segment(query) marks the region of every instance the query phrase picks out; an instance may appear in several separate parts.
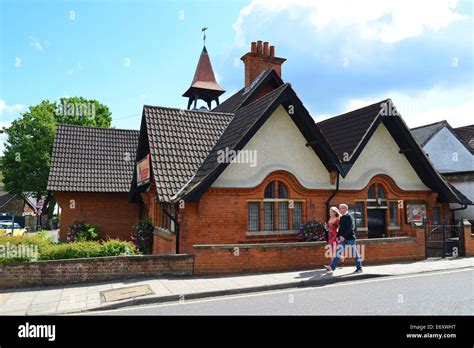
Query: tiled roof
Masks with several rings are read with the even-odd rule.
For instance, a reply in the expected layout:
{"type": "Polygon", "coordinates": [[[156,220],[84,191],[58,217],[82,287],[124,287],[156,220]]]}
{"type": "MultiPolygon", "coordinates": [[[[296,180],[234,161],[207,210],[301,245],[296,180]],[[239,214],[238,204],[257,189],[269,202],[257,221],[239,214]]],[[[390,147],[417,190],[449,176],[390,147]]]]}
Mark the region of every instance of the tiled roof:
{"type": "Polygon", "coordinates": [[[469,126],[459,127],[454,129],[455,133],[467,143],[471,148],[472,149],[474,149],[474,125],[467,125],[469,126]]]}
{"type": "Polygon", "coordinates": [[[270,80],[274,81],[275,88],[281,86],[283,82],[273,68],[269,70],[263,70],[248,87],[244,87],[232,95],[219,105],[212,110],[218,112],[224,112],[235,113],[239,108],[243,106],[248,99],[263,85],[270,80]]]}
{"type": "Polygon", "coordinates": [[[387,99],[359,109],[322,121],[317,124],[323,134],[331,145],[341,161],[345,161],[352,156],[375,120],[381,110],[381,104],[389,101],[387,99]]]}
{"type": "Polygon", "coordinates": [[[4,206],[6,204],[12,199],[17,195],[13,194],[7,192],[2,189],[0,189],[0,208],[4,206]]]}
{"type": "Polygon", "coordinates": [[[245,98],[244,97],[243,93],[245,89],[246,88],[242,88],[213,109],[212,111],[215,112],[228,112],[232,113],[236,111],[239,107],[245,98]]]}
{"type": "Polygon", "coordinates": [[[191,179],[229,123],[233,119],[233,114],[204,111],[188,110],[144,105],[144,114],[149,142],[153,172],[157,188],[158,197],[160,201],[167,201],[182,187],[191,179]]]}
{"type": "Polygon", "coordinates": [[[134,161],[139,135],[138,130],[131,130],[113,129],[66,125],[58,125],[54,142],[51,165],[48,183],[48,190],[55,191],[110,192],[128,192],[134,169],[134,161]]]}
{"type": "Polygon", "coordinates": [[[440,130],[447,125],[447,122],[443,120],[438,122],[418,127],[414,128],[411,129],[411,132],[421,147],[424,147],[429,140],[440,130]]]}

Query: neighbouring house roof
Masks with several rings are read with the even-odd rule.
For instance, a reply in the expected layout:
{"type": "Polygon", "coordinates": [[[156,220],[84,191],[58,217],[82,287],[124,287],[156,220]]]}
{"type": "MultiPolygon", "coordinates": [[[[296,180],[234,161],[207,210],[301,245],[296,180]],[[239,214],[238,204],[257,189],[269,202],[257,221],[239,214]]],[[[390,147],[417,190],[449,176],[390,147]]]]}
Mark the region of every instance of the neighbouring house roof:
{"type": "Polygon", "coordinates": [[[341,174],[344,178],[348,174],[379,125],[383,123],[413,168],[424,184],[434,191],[439,193],[441,199],[445,202],[467,204],[473,203],[454,188],[442,177],[428,158],[408,127],[396,110],[390,98],[370,105],[329,119],[318,123],[318,125],[338,155],[340,162],[341,174]],[[383,110],[393,112],[389,115],[384,115],[383,110]]]}
{"type": "Polygon", "coordinates": [[[447,125],[447,121],[443,120],[443,121],[436,122],[431,124],[425,125],[418,127],[412,128],[411,131],[413,135],[422,148],[423,147],[433,138],[433,136],[436,134],[443,128],[447,125]]]}
{"type": "Polygon", "coordinates": [[[469,126],[461,127],[454,129],[451,126],[446,120],[414,128],[410,129],[412,133],[420,145],[420,146],[424,147],[441,129],[446,128],[455,136],[458,140],[469,152],[474,153],[474,140],[472,139],[474,135],[474,125],[469,126]],[[471,141],[471,144],[468,142],[471,141]]]}
{"type": "Polygon", "coordinates": [[[454,128],[455,133],[461,138],[469,145],[471,149],[474,149],[474,125],[467,125],[469,126],[457,127],[459,128],[454,128]]]}
{"type": "Polygon", "coordinates": [[[0,208],[4,207],[5,205],[13,199],[14,199],[16,195],[14,194],[12,194],[3,190],[0,190],[0,208]]]}
{"type": "Polygon", "coordinates": [[[232,120],[193,177],[180,191],[178,195],[174,196],[172,200],[187,199],[193,201],[198,199],[212,184],[228,165],[230,163],[218,162],[218,152],[227,149],[236,151],[241,150],[279,106],[283,105],[287,111],[290,105],[294,107],[294,112],[290,113],[293,120],[315,152],[329,171],[337,169],[336,157],[305,108],[292,89],[290,84],[284,84],[253,102],[237,110],[232,120]]]}
{"type": "Polygon", "coordinates": [[[456,195],[459,199],[459,201],[458,203],[467,205],[471,205],[474,203],[466,196],[453,185],[451,183],[447,182],[447,183],[450,188],[456,195]]]}
{"type": "MultiPolygon", "coordinates": [[[[36,207],[36,203],[37,199],[32,192],[24,192],[23,194],[24,202],[29,205],[31,209],[35,212],[37,211],[36,207]]],[[[46,198],[47,197],[43,196],[42,199],[45,200],[46,198]]]]}
{"type": "Polygon", "coordinates": [[[109,129],[70,125],[57,125],[52,155],[52,161],[49,176],[47,189],[53,191],[110,192],[129,192],[133,171],[135,167],[135,156],[139,134],[138,130],[109,129]]]}
{"type": "Polygon", "coordinates": [[[0,208],[2,208],[12,200],[16,198],[17,199],[23,200],[24,203],[28,204],[31,208],[32,210],[36,212],[36,203],[35,199],[31,196],[31,193],[24,193],[21,195],[14,194],[7,192],[2,189],[0,189],[0,208]]]}

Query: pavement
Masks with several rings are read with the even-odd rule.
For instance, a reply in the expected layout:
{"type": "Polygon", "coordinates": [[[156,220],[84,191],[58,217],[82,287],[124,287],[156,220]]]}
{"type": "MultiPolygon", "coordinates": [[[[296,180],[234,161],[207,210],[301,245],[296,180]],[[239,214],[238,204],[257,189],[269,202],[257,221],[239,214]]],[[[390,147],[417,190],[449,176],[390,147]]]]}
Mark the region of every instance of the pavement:
{"type": "MultiPolygon", "coordinates": [[[[45,235],[50,238],[52,242],[59,242],[59,229],[53,229],[55,230],[50,230],[46,231],[45,235]]],[[[33,236],[37,234],[39,232],[29,232],[28,231],[27,236],[33,236]]]]}
{"type": "Polygon", "coordinates": [[[288,316],[336,315],[345,316],[376,315],[441,315],[454,316],[465,315],[472,316],[474,312],[474,268],[463,268],[458,270],[441,271],[399,276],[383,277],[354,281],[343,282],[322,286],[304,287],[216,297],[175,302],[124,307],[116,309],[82,313],[82,315],[115,316],[157,315],[178,316],[267,316],[271,315],[288,316]]]}
{"type": "Polygon", "coordinates": [[[232,276],[166,278],[168,277],[132,279],[99,283],[74,284],[63,286],[57,286],[11,289],[0,290],[0,315],[59,315],[120,308],[130,306],[161,303],[202,298],[291,288],[321,286],[338,282],[351,281],[379,277],[397,276],[447,270],[455,270],[474,267],[474,258],[449,258],[445,259],[431,259],[415,262],[384,265],[365,266],[363,274],[352,274],[355,266],[349,266],[336,269],[333,274],[321,269],[287,272],[256,274],[232,276]]]}

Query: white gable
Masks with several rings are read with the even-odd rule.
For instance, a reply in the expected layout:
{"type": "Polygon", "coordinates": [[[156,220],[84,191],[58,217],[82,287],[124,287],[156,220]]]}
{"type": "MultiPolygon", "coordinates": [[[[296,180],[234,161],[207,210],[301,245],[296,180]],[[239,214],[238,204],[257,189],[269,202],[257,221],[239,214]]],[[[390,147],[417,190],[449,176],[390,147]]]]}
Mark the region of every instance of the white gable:
{"type": "Polygon", "coordinates": [[[474,156],[458,139],[450,130],[444,127],[424,146],[424,150],[428,153],[431,161],[438,170],[443,173],[465,171],[474,171],[474,156]]]}
{"type": "Polygon", "coordinates": [[[230,163],[212,186],[217,187],[254,187],[261,183],[268,174],[277,170],[285,170],[293,174],[305,188],[311,188],[333,189],[334,185],[330,184],[329,173],[312,148],[306,146],[306,140],[283,107],[280,105],[244,147],[244,151],[253,151],[256,156],[255,166],[251,166],[247,163],[230,163]]]}
{"type": "Polygon", "coordinates": [[[385,174],[391,177],[400,188],[407,190],[426,190],[428,189],[421,180],[407,159],[404,154],[399,153],[399,147],[382,122],[376,130],[364,148],[345,179],[341,178],[340,185],[340,189],[361,189],[365,187],[373,176],[380,174],[385,174]]]}

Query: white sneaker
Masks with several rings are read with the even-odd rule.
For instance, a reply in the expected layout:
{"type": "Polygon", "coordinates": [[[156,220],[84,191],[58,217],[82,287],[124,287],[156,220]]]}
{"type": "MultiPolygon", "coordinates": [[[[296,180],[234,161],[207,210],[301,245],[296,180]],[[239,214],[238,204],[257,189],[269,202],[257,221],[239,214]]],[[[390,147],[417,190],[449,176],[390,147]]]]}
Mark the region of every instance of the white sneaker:
{"type": "Polygon", "coordinates": [[[324,265],[324,267],[327,271],[332,272],[335,270],[333,269],[332,268],[332,267],[328,265],[324,265]]]}

